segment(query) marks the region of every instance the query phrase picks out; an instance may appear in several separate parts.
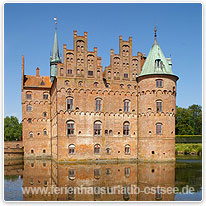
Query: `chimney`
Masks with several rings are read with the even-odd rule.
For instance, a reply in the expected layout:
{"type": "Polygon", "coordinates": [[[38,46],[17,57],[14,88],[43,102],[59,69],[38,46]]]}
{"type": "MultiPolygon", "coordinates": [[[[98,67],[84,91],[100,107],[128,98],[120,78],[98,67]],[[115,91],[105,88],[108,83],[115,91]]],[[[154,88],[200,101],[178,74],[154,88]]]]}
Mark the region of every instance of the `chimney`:
{"type": "Polygon", "coordinates": [[[39,77],[40,76],[39,73],[39,68],[37,66],[36,71],[36,76],[39,77]]]}

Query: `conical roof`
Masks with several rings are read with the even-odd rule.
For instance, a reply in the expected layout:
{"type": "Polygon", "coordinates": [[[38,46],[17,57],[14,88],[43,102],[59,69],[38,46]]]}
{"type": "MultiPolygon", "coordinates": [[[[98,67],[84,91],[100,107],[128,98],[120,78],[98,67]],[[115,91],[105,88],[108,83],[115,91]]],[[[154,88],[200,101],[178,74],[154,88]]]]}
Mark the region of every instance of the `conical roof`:
{"type": "Polygon", "coordinates": [[[59,61],[60,59],[59,54],[59,50],[57,37],[57,33],[55,30],[54,42],[53,46],[53,50],[52,57],[51,56],[52,61],[59,61]]]}
{"type": "Polygon", "coordinates": [[[158,74],[168,74],[173,75],[173,73],[171,69],[171,66],[168,61],[165,57],[158,43],[157,42],[156,37],[153,45],[144,64],[141,72],[139,76],[147,75],[158,74]]]}

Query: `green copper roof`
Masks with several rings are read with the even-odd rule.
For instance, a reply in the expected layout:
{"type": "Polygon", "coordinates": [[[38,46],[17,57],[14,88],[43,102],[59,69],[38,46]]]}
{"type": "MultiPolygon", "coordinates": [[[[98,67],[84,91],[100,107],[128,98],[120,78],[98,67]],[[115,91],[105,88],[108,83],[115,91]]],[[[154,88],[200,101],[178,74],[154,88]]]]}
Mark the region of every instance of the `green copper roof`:
{"type": "Polygon", "coordinates": [[[59,56],[59,50],[57,36],[57,31],[55,31],[54,41],[53,48],[53,53],[51,57],[50,55],[50,81],[51,79],[52,83],[55,78],[57,74],[57,63],[60,63],[61,62],[61,58],[59,56]]]}
{"type": "Polygon", "coordinates": [[[53,53],[51,57],[51,61],[53,62],[56,61],[60,61],[59,52],[58,42],[57,37],[57,33],[55,30],[55,34],[53,48],[53,53]]]}
{"type": "Polygon", "coordinates": [[[171,68],[171,59],[166,59],[160,47],[157,42],[156,37],[153,45],[144,64],[141,72],[139,76],[154,74],[169,74],[173,75],[171,68]]]}

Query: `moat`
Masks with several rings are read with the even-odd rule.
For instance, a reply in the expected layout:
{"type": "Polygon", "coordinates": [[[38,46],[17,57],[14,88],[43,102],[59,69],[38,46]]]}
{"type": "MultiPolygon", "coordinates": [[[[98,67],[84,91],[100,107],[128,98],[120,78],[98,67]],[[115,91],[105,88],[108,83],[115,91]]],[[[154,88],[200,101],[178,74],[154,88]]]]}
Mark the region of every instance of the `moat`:
{"type": "Polygon", "coordinates": [[[177,158],[176,162],[170,163],[134,163],[130,162],[126,163],[115,163],[69,164],[58,164],[51,160],[5,160],[4,165],[4,200],[7,201],[202,201],[202,161],[201,157],[193,156],[183,156],[177,158]],[[32,195],[31,191],[24,195],[22,188],[52,188],[50,187],[67,188],[80,188],[80,192],[74,192],[74,190],[70,190],[67,194],[50,193],[46,194],[37,193],[32,195]],[[170,194],[164,194],[164,188],[175,188],[183,194],[175,194],[170,192],[170,194]],[[93,188],[93,194],[91,191],[86,194],[82,192],[83,188],[93,188]],[[118,190],[112,190],[115,188],[127,188],[126,190],[118,192],[118,190]],[[192,188],[192,193],[189,194],[185,192],[187,188],[192,188]],[[135,192],[132,187],[139,188],[135,192]],[[155,189],[153,193],[151,192],[152,188],[155,189]]]}

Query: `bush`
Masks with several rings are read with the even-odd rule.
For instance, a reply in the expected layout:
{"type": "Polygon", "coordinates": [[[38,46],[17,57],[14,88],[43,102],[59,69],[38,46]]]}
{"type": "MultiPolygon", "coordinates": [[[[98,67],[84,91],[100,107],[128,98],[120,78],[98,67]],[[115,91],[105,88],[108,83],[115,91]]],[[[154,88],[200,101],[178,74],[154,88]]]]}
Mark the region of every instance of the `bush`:
{"type": "Polygon", "coordinates": [[[174,142],[179,143],[202,143],[202,135],[176,135],[176,141],[174,142]]]}

